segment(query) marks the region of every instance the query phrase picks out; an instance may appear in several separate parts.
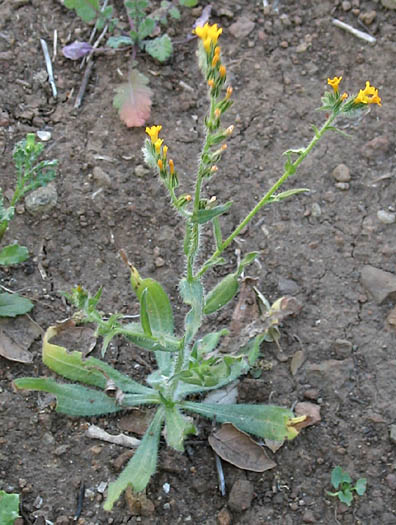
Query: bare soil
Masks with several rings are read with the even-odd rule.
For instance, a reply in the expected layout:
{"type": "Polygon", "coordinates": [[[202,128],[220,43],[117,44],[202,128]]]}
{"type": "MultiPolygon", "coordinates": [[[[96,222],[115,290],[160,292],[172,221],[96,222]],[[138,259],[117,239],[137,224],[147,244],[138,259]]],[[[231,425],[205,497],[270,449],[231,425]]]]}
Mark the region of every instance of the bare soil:
{"type": "MultiPolygon", "coordinates": [[[[201,435],[192,440],[188,455],[177,454],[162,447],[157,471],[146,492],[152,503],[141,516],[132,514],[123,496],[111,514],[103,512],[99,485],[116,477],[114,462],[125,450],[84,436],[88,421],[117,434],[119,417],[76,420],[56,414],[37,393],[14,393],[11,383],[16,377],[50,375],[41,361],[39,340],[32,345],[33,363],[27,366],[0,358],[0,488],[22,494],[25,523],[72,523],[81,480],[87,489],[79,524],[251,524],[296,525],[300,523],[386,525],[396,524],[396,477],[395,444],[390,440],[389,426],[396,422],[396,377],[395,332],[388,328],[385,321],[393,305],[389,299],[378,305],[361,285],[360,274],[365,264],[394,273],[396,258],[395,225],[380,222],[377,211],[395,211],[396,193],[394,143],[396,64],[396,14],[377,1],[333,1],[277,1],[279,10],[264,14],[262,1],[217,1],[210,20],[224,27],[221,44],[235,103],[226,117],[236,128],[218,173],[207,187],[208,195],[235,202],[226,217],[225,230],[234,227],[282,171],[284,150],[306,144],[312,133],[311,125],[323,122],[324,114],[315,112],[329,77],[343,75],[342,89],[355,93],[368,80],[378,88],[384,105],[371,110],[361,122],[351,121],[341,123],[350,140],[334,133],[324,140],[287,186],[312,188],[310,193],[265,209],[227,253],[228,264],[207,278],[208,287],[225,271],[235,267],[237,246],[244,252],[259,249],[261,267],[252,266],[248,272],[259,279],[259,288],[270,301],[291,293],[304,305],[299,316],[286,322],[282,329],[282,355],[273,344],[262,347],[268,369],[258,379],[246,375],[239,384],[239,401],[290,405],[308,399],[321,407],[322,422],[303,430],[298,438],[282,447],[274,457],[278,467],[259,475],[224,464],[227,496],[220,495],[213,453],[207,442],[211,424],[197,419],[201,435]],[[348,509],[327,496],[333,466],[341,465],[355,478],[366,476],[369,490],[348,509]],[[228,494],[237,480],[247,480],[254,493],[251,504],[244,512],[228,494]],[[377,37],[374,46],[332,25],[334,17],[377,37]],[[243,16],[256,24],[248,36],[235,38],[228,29],[243,16]],[[331,171],[342,162],[348,166],[352,178],[346,187],[337,186],[331,171]],[[290,368],[291,357],[302,349],[306,360],[293,377],[290,368]],[[365,28],[358,16],[375,10],[376,18],[365,28]],[[369,141],[384,137],[370,148],[369,141]]],[[[123,247],[142,275],[159,279],[177,305],[176,316],[180,327],[183,320],[176,284],[184,266],[180,243],[182,229],[154,175],[141,169],[144,128],[127,129],[111,105],[115,87],[131,65],[128,53],[97,56],[81,110],[72,109],[84,73],[77,63],[63,58],[60,48],[76,39],[87,40],[91,29],[55,0],[0,0],[0,141],[1,157],[0,185],[6,193],[14,185],[13,146],[29,132],[51,131],[45,156],[59,159],[57,206],[44,215],[32,216],[21,205],[6,237],[28,247],[32,257],[24,264],[0,273],[2,285],[22,293],[34,301],[32,316],[43,330],[73,313],[61,294],[79,283],[92,292],[103,286],[102,310],[136,314],[137,306],[129,286],[129,275],[117,252],[123,247]],[[52,46],[55,29],[58,34],[58,52],[53,64],[59,96],[54,100],[46,78],[40,38],[52,46]]],[[[150,124],[160,124],[186,188],[193,175],[203,134],[202,120],[207,109],[206,90],[196,63],[196,41],[186,39],[198,13],[185,9],[180,22],[172,24],[169,30],[177,45],[170,63],[161,66],[146,56],[138,56],[139,69],[149,77],[155,95],[150,124]]],[[[105,357],[111,364],[139,379],[149,372],[151,356],[117,338],[105,357]]],[[[232,313],[232,306],[222,313],[219,324],[226,327],[232,313]]],[[[209,254],[209,233],[202,246],[209,254]]],[[[92,355],[100,356],[100,344],[92,355]]],[[[114,3],[121,13],[121,1],[114,3]]]]}

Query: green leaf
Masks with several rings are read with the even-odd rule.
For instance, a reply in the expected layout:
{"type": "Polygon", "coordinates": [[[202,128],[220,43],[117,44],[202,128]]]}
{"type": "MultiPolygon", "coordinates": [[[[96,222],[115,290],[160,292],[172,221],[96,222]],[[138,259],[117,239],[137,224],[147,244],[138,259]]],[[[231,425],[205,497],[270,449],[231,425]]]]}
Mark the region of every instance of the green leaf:
{"type": "Polygon", "coordinates": [[[218,422],[229,422],[241,430],[260,437],[277,441],[281,441],[286,438],[293,439],[299,433],[292,427],[293,419],[293,412],[288,409],[276,406],[268,405],[261,405],[239,404],[228,405],[199,403],[184,401],[179,404],[184,409],[189,410],[211,419],[215,417],[218,422]]]}
{"type": "Polygon", "coordinates": [[[115,502],[130,484],[135,492],[140,492],[144,490],[149,482],[150,478],[155,472],[157,462],[159,441],[162,426],[164,419],[164,410],[161,406],[157,411],[140,444],[130,461],[117,479],[109,485],[107,498],[103,506],[104,510],[109,511],[111,510],[115,502]]]}
{"type": "Polygon", "coordinates": [[[30,311],[34,307],[33,303],[29,300],[20,296],[16,293],[12,294],[8,293],[0,293],[0,317],[14,317],[18,315],[22,315],[30,311]]]}
{"type": "Polygon", "coordinates": [[[140,306],[141,304],[140,313],[140,321],[145,335],[152,336],[152,332],[151,329],[149,316],[147,312],[147,300],[148,290],[149,289],[145,288],[141,296],[140,306]]]}
{"type": "Polygon", "coordinates": [[[91,389],[80,385],[59,383],[50,378],[27,378],[14,379],[14,385],[19,389],[42,391],[54,394],[57,399],[56,411],[62,413],[72,416],[86,416],[84,417],[97,416],[120,411],[122,408],[114,399],[108,396],[103,392],[91,389]]]}
{"type": "Polygon", "coordinates": [[[310,192],[310,189],[306,188],[297,188],[299,189],[295,189],[287,190],[278,194],[274,195],[273,194],[268,202],[272,203],[274,202],[278,202],[285,199],[297,194],[305,192],[310,192]]]}
{"type": "Polygon", "coordinates": [[[84,22],[88,23],[95,19],[96,15],[100,10],[99,0],[64,0],[64,6],[70,9],[75,9],[77,14],[84,22]]]}
{"type": "Polygon", "coordinates": [[[229,330],[225,329],[219,330],[221,331],[206,334],[202,339],[198,340],[194,346],[197,350],[197,355],[202,356],[211,352],[216,348],[219,342],[220,338],[224,336],[229,334],[229,330]]]}
{"type": "Polygon", "coordinates": [[[367,485],[367,479],[365,478],[361,478],[357,480],[354,488],[359,496],[361,496],[365,493],[367,485]]]}
{"type": "Polygon", "coordinates": [[[145,39],[147,37],[151,35],[155,28],[156,24],[155,20],[149,17],[146,17],[140,24],[138,30],[138,40],[141,41],[145,39]]]}
{"type": "Polygon", "coordinates": [[[171,55],[173,51],[173,46],[170,38],[166,33],[160,37],[155,38],[155,39],[145,42],[145,48],[146,52],[150,54],[154,58],[161,62],[165,62],[171,55]]]}
{"type": "Polygon", "coordinates": [[[110,37],[107,41],[107,46],[113,48],[117,48],[123,46],[130,46],[134,44],[134,41],[130,37],[122,35],[118,36],[114,36],[110,37]]]}
{"type": "Polygon", "coordinates": [[[203,305],[204,301],[203,294],[203,287],[199,280],[194,280],[190,281],[185,278],[180,281],[179,290],[184,303],[192,307],[185,317],[185,344],[189,343],[199,329],[201,325],[203,317],[203,305]]]}
{"type": "Polygon", "coordinates": [[[337,466],[332,470],[331,477],[331,482],[334,488],[338,489],[341,484],[344,483],[349,483],[353,482],[349,474],[343,470],[341,466],[337,466]]]}
{"type": "Polygon", "coordinates": [[[342,491],[339,491],[338,493],[338,497],[340,501],[350,507],[353,500],[353,495],[352,491],[348,488],[347,488],[342,491]]]}
{"type": "Polygon", "coordinates": [[[197,432],[196,428],[192,422],[192,419],[182,415],[179,409],[174,406],[172,407],[165,407],[165,414],[166,419],[165,428],[165,433],[167,445],[179,451],[183,452],[184,450],[183,444],[186,436],[190,434],[196,434],[197,432]]]}
{"type": "Polygon", "coordinates": [[[19,512],[19,494],[9,494],[2,490],[0,490],[0,521],[1,525],[13,525],[15,520],[20,517],[19,512]]]}
{"type": "Polygon", "coordinates": [[[206,315],[212,314],[218,310],[223,307],[231,301],[239,291],[239,283],[238,278],[236,273],[226,275],[205,297],[205,305],[203,310],[206,315]]]}
{"type": "Polygon", "coordinates": [[[17,244],[12,244],[14,245],[9,245],[3,248],[0,252],[0,265],[7,266],[20,263],[28,259],[29,257],[29,253],[26,247],[21,246],[17,244]]]}
{"type": "Polygon", "coordinates": [[[232,201],[230,201],[223,205],[220,205],[210,209],[206,209],[198,210],[198,212],[194,213],[191,219],[192,222],[200,224],[203,224],[224,213],[229,210],[232,205],[232,201]]]}
{"type": "Polygon", "coordinates": [[[76,351],[68,352],[66,348],[50,343],[50,339],[56,336],[60,327],[52,326],[47,329],[43,339],[42,357],[44,364],[57,373],[68,379],[105,389],[109,379],[113,382],[115,386],[125,393],[146,394],[152,394],[153,390],[138,383],[127,376],[121,373],[106,363],[93,357],[83,360],[83,353],[76,351]]]}
{"type": "Polygon", "coordinates": [[[195,7],[197,5],[198,1],[199,0],[179,0],[179,2],[181,6],[190,7],[195,7]]]}
{"type": "Polygon", "coordinates": [[[181,14],[178,8],[174,6],[169,11],[169,15],[173,18],[177,20],[180,20],[181,16],[181,14]]]}

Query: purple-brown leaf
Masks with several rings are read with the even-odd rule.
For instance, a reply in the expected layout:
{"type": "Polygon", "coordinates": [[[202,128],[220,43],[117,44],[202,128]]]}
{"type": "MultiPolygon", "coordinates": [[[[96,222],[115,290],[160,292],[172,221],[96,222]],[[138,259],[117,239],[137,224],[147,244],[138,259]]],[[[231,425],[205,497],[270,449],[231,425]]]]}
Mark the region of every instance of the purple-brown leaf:
{"type": "Polygon", "coordinates": [[[65,57],[73,60],[77,60],[85,56],[93,50],[93,46],[86,42],[82,42],[76,41],[71,44],[63,47],[62,52],[65,57]]]}

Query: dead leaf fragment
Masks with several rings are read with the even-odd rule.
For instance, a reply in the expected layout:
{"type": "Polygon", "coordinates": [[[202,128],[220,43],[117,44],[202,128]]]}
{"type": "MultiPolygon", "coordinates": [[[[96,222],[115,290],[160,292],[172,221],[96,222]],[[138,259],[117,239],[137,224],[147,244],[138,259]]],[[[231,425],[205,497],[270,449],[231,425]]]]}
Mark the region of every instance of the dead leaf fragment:
{"type": "Polygon", "coordinates": [[[155,410],[151,409],[144,410],[140,409],[138,410],[134,410],[129,413],[121,418],[119,424],[120,429],[127,432],[131,432],[138,435],[144,435],[150,423],[153,418],[155,410]]]}
{"type": "Polygon", "coordinates": [[[295,352],[291,360],[290,367],[291,372],[292,376],[295,376],[297,372],[304,362],[305,358],[305,356],[304,351],[300,350],[295,352]]]}
{"type": "Polygon", "coordinates": [[[27,364],[33,362],[33,356],[28,350],[35,339],[41,335],[41,328],[27,316],[20,316],[16,318],[4,319],[0,319],[0,355],[5,358],[14,361],[27,364]]]}
{"type": "Polygon", "coordinates": [[[299,430],[305,427],[313,425],[321,421],[320,410],[320,406],[316,404],[308,402],[301,402],[296,404],[294,411],[297,417],[299,416],[306,415],[307,419],[299,424],[299,430]]]}
{"type": "Polygon", "coordinates": [[[119,85],[116,89],[116,95],[112,104],[119,110],[119,115],[122,121],[129,127],[136,127],[143,126],[148,119],[150,115],[152,100],[151,102],[152,90],[147,86],[148,82],[147,76],[135,70],[131,70],[128,76],[128,82],[119,85]]]}
{"type": "Polygon", "coordinates": [[[284,442],[284,440],[280,441],[270,440],[271,439],[266,439],[264,440],[265,446],[266,446],[274,453],[275,453],[283,446],[284,442]]]}
{"type": "Polygon", "coordinates": [[[242,469],[258,472],[263,472],[275,467],[276,463],[267,456],[263,448],[259,445],[247,434],[238,429],[230,423],[224,423],[219,430],[209,436],[208,441],[213,450],[224,460],[242,469]]]}
{"type": "Polygon", "coordinates": [[[53,344],[67,348],[71,348],[82,352],[84,359],[93,350],[96,345],[97,339],[95,330],[87,325],[75,326],[74,321],[70,319],[67,321],[56,326],[58,334],[51,339],[51,344],[53,344]]]}

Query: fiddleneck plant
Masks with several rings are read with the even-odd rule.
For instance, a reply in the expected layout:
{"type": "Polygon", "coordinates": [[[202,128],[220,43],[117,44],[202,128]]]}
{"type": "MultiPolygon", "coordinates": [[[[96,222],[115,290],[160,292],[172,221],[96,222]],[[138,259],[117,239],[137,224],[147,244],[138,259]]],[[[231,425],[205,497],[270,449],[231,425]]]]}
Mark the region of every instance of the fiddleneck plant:
{"type": "Polygon", "coordinates": [[[295,439],[304,423],[305,415],[295,417],[291,409],[271,405],[235,404],[224,405],[185,398],[225,386],[249,371],[259,357],[261,344],[278,321],[284,298],[277,300],[263,315],[262,331],[231,353],[220,353],[218,348],[228,331],[224,329],[206,334],[200,332],[205,316],[214,314],[237,296],[244,268],[253,262],[260,253],[252,252],[245,255],[233,273],[226,276],[206,294],[202,278],[213,267],[224,263],[223,252],[263,207],[308,190],[304,188],[278,191],[328,130],[337,130],[333,125],[338,116],[364,110],[368,104],[381,104],[377,90],[369,84],[354,97],[339,93],[340,76],[327,80],[332,89],[323,96],[321,109],[329,114],[321,129],[314,127],[314,136],[306,147],[285,151],[286,160],[283,174],[227,237],[223,238],[220,218],[232,206],[232,202],[218,204],[216,199],[204,195],[205,182],[216,175],[218,164],[227,147],[226,142],[233,132],[233,125],[225,129],[220,121],[232,103],[232,86],[226,86],[227,73],[218,43],[222,30],[216,25],[205,25],[194,30],[199,39],[199,64],[208,86],[209,110],[204,122],[206,133],[191,194],[178,194],[179,174],[164,139],[160,138],[161,124],[146,128],[147,137],[143,149],[146,162],[155,171],[168,192],[171,204],[185,223],[184,252],[186,262],[185,273],[178,283],[181,300],[190,309],[185,317],[183,333],[175,331],[172,306],[164,288],[154,279],[141,277],[138,271],[128,260],[125,251],[120,254],[129,267],[131,284],[140,305],[140,322],[124,323],[122,314],[113,314],[106,321],[97,306],[102,290],[92,296],[80,287],[75,288],[68,297],[79,311],[74,318],[80,322],[96,322],[98,335],[103,336],[102,355],[113,336],[122,335],[139,347],[154,352],[158,368],[147,377],[145,386],[122,374],[101,360],[91,357],[84,359],[81,352],[69,352],[64,348],[50,343],[50,339],[62,329],[57,326],[50,327],[45,334],[43,345],[43,362],[51,369],[68,379],[96,387],[95,389],[76,384],[62,384],[48,378],[21,378],[14,381],[17,388],[53,392],[57,398],[57,411],[74,416],[94,416],[121,411],[137,405],[154,405],[157,409],[140,445],[119,478],[110,484],[104,508],[110,510],[115,502],[129,485],[137,492],[145,489],[156,468],[160,438],[162,429],[167,445],[182,452],[185,436],[198,432],[187,412],[233,424],[239,429],[259,437],[278,441],[295,439]],[[200,235],[207,226],[212,226],[214,247],[212,254],[202,263],[200,256],[200,235]]]}

